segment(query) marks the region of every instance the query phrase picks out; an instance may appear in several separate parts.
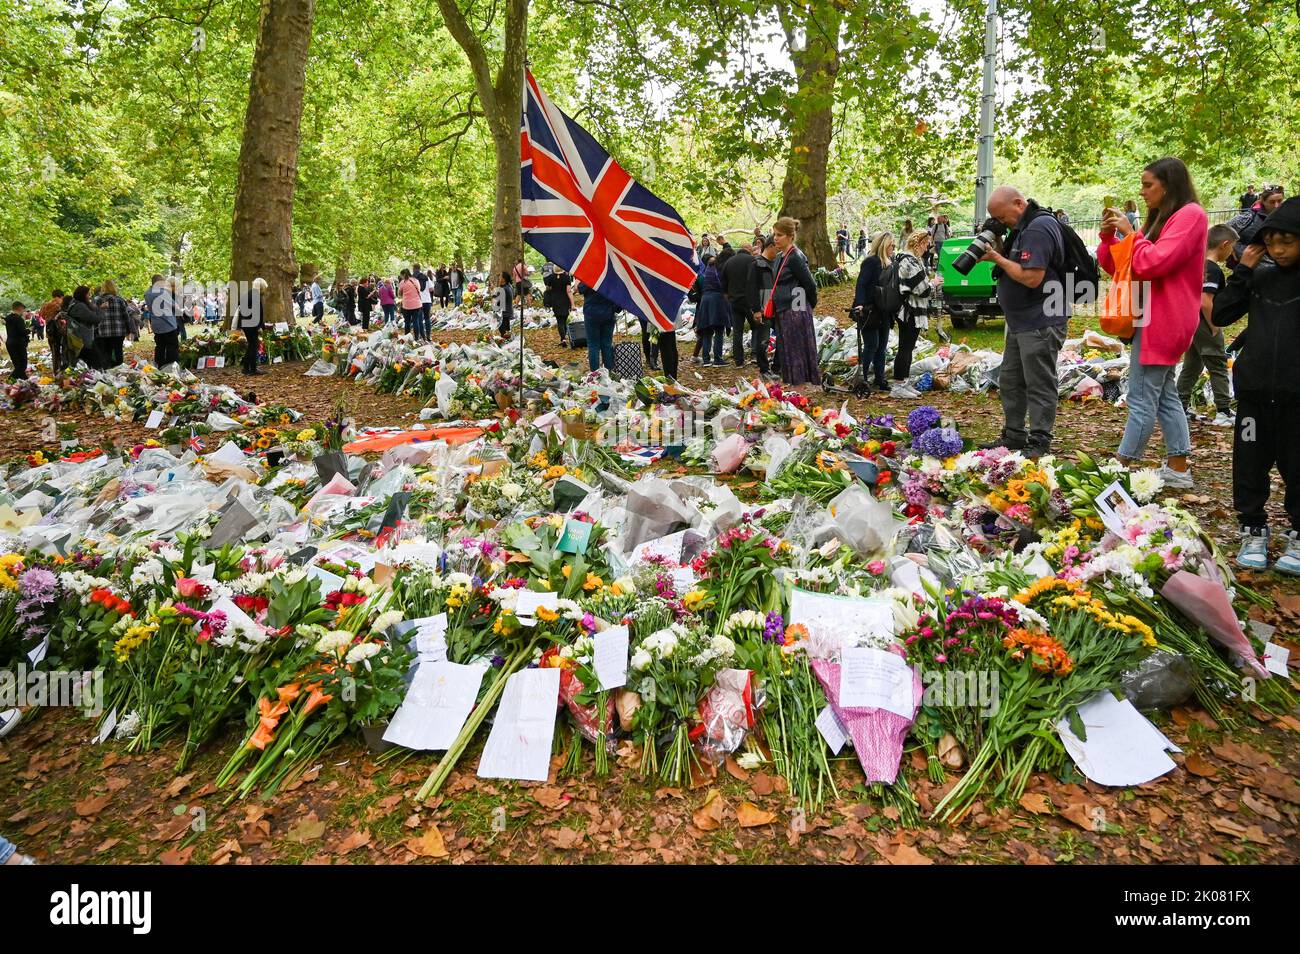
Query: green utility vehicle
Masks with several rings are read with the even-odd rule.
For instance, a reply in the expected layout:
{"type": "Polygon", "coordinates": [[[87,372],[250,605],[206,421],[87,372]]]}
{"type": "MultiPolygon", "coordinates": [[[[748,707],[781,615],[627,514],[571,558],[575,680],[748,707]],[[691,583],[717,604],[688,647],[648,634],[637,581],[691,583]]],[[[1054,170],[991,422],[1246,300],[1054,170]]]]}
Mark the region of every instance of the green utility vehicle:
{"type": "Polygon", "coordinates": [[[996,298],[996,282],[992,275],[992,262],[977,262],[968,276],[963,276],[952,266],[954,260],[971,244],[972,236],[950,238],[943,243],[938,256],[938,273],[942,281],[942,306],[950,316],[954,327],[960,329],[974,328],[981,317],[1000,317],[1002,312],[996,298]]]}

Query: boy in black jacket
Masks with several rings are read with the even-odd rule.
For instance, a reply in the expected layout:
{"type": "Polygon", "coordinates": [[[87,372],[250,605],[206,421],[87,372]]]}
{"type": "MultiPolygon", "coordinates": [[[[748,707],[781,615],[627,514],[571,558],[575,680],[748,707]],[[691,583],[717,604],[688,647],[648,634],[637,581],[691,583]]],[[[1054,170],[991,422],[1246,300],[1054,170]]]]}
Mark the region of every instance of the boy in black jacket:
{"type": "Polygon", "coordinates": [[[1285,553],[1273,566],[1278,572],[1300,576],[1300,376],[1295,372],[1300,365],[1300,197],[1293,197],[1277,208],[1260,227],[1256,244],[1248,245],[1227,285],[1215,297],[1211,320],[1215,326],[1227,326],[1249,313],[1249,338],[1234,366],[1234,388],[1238,399],[1234,439],[1233,502],[1242,526],[1242,544],[1236,563],[1251,570],[1268,567],[1268,533],[1265,509],[1270,489],[1270,470],[1276,465],[1285,486],[1284,505],[1291,523],[1285,553]]]}

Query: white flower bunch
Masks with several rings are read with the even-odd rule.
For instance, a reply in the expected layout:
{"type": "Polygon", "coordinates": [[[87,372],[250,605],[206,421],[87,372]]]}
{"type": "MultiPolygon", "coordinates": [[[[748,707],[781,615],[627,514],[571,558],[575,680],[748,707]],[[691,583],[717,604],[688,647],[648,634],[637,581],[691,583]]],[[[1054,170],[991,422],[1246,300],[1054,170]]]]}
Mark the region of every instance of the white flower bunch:
{"type": "Polygon", "coordinates": [[[405,614],[398,610],[390,610],[380,614],[371,625],[372,630],[378,632],[382,632],[405,619],[405,614]]]}
{"type": "Polygon", "coordinates": [[[163,563],[157,559],[151,557],[136,566],[132,573],[130,582],[133,588],[146,588],[161,583],[165,569],[163,563]]]}
{"type": "Polygon", "coordinates": [[[732,614],[723,624],[723,633],[727,636],[732,636],[738,632],[761,633],[765,626],[766,620],[764,615],[752,610],[743,610],[732,614]]]}
{"type": "Polygon", "coordinates": [[[690,660],[693,666],[706,666],[714,663],[725,664],[731,661],[734,656],[736,649],[735,643],[727,636],[719,634],[711,637],[707,646],[690,660]]]}
{"type": "Polygon", "coordinates": [[[346,655],[345,660],[349,665],[355,665],[363,661],[367,660],[381,652],[383,648],[382,645],[376,642],[364,642],[352,647],[346,655]]]}
{"type": "Polygon", "coordinates": [[[335,630],[327,632],[317,640],[314,648],[316,652],[323,654],[335,654],[352,643],[354,637],[350,632],[339,630],[335,630]]]}
{"type": "Polygon", "coordinates": [[[686,628],[674,622],[669,627],[656,631],[644,639],[633,656],[633,667],[640,671],[646,670],[653,661],[671,659],[681,641],[689,635],[686,628]],[[636,665],[637,660],[642,665],[636,665]]]}

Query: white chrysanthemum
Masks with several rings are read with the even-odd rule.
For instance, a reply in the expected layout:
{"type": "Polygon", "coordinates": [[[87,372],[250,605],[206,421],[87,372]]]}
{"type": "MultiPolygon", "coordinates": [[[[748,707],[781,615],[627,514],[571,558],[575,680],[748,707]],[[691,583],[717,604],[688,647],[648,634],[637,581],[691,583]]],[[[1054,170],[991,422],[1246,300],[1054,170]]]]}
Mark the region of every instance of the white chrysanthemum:
{"type": "Polygon", "coordinates": [[[163,563],[155,558],[150,558],[141,563],[136,567],[131,576],[131,586],[139,588],[151,586],[161,581],[164,571],[163,563]]]}
{"type": "Polygon", "coordinates": [[[307,572],[301,568],[297,568],[287,572],[284,577],[284,582],[287,587],[291,587],[299,583],[307,577],[307,572]]]}
{"type": "Polygon", "coordinates": [[[1164,481],[1156,470],[1148,468],[1139,470],[1130,475],[1130,488],[1135,499],[1140,503],[1149,503],[1164,486],[1164,481]]]}
{"type": "Polygon", "coordinates": [[[467,588],[472,587],[473,579],[469,574],[457,571],[448,574],[444,579],[444,583],[449,587],[461,585],[467,588]]]}
{"type": "Polygon", "coordinates": [[[377,654],[382,650],[382,646],[378,643],[372,642],[367,642],[356,645],[348,652],[345,659],[348,664],[354,665],[370,658],[377,654]]]}
{"type": "Polygon", "coordinates": [[[512,502],[518,501],[524,492],[524,488],[519,484],[512,481],[503,483],[500,488],[500,493],[508,500],[512,502]]]}
{"type": "Polygon", "coordinates": [[[633,669],[637,671],[644,671],[651,665],[652,658],[649,652],[644,648],[638,648],[632,655],[630,663],[633,669]]]}
{"type": "Polygon", "coordinates": [[[712,637],[710,641],[710,648],[717,657],[724,658],[730,658],[734,656],[736,648],[735,644],[731,639],[724,635],[719,634],[712,637]]]}
{"type": "Polygon", "coordinates": [[[354,637],[348,631],[328,631],[316,642],[315,651],[324,654],[336,653],[351,643],[354,637]]]}
{"type": "Polygon", "coordinates": [[[405,617],[401,611],[395,610],[391,610],[379,615],[374,621],[372,625],[372,629],[378,632],[382,632],[395,624],[403,621],[405,617]]]}
{"type": "Polygon", "coordinates": [[[1021,605],[1017,604],[1015,608],[1021,621],[1030,626],[1039,629],[1044,632],[1050,632],[1050,628],[1047,620],[1035,610],[1026,605],[1021,605]]]}

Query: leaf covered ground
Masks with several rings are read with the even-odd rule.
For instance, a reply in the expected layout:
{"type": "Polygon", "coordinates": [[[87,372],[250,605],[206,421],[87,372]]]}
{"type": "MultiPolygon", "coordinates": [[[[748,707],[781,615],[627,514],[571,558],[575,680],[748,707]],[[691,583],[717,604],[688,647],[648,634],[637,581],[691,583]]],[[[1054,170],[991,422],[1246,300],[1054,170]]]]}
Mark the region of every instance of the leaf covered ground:
{"type": "MultiPolygon", "coordinates": [[[[208,783],[239,739],[233,730],[216,740],[182,777],[174,774],[175,746],[138,756],[89,743],[90,724],[65,711],[42,710],[0,745],[0,831],[45,862],[284,863],[542,862],[853,863],[1297,863],[1300,855],[1300,723],[1294,715],[1274,721],[1254,707],[1236,711],[1237,724],[1224,725],[1190,706],[1154,715],[1161,731],[1185,750],[1174,773],[1135,789],[1113,790],[1079,780],[1036,776],[1016,806],[976,806],[958,825],[910,824],[897,806],[866,787],[852,753],[835,762],[839,796],[814,813],[799,813],[769,765],[749,772],[733,762],[679,790],[637,776],[635,756],[625,747],[607,779],[596,779],[588,759],[578,776],[559,777],[560,755],[546,784],[481,781],[473,775],[482,741],[469,751],[437,800],[421,805],[414,796],[436,760],[431,754],[380,758],[355,741],[334,747],[324,762],[270,800],[230,803],[208,783]]],[[[340,397],[360,424],[408,424],[416,418],[420,404],[334,378],[303,378],[304,365],[279,365],[252,381],[231,370],[201,372],[264,400],[296,407],[315,420],[327,417],[340,397]]],[[[1196,490],[1182,498],[1222,546],[1235,547],[1235,523],[1230,507],[1231,431],[1194,427],[1196,490]]],[[[1110,454],[1124,425],[1123,409],[1094,402],[1063,404],[1058,419],[1058,453],[1110,454]]],[[[1001,424],[996,396],[935,392],[925,398],[957,421],[965,438],[991,439],[1001,424]]],[[[1275,610],[1256,613],[1300,659],[1293,636],[1300,618],[1300,585],[1265,573],[1243,578],[1278,601],[1275,610]]],[[[144,429],[65,410],[56,420],[74,425],[80,442],[132,444],[149,435],[144,429]]],[[[43,447],[41,419],[7,414],[0,435],[0,461],[43,447]]],[[[919,751],[903,757],[922,817],[954,781],[929,783],[919,751]]],[[[862,413],[906,412],[913,402],[819,394],[809,396],[862,413]]],[[[553,330],[533,334],[528,345],[559,364],[585,363],[585,354],[556,347],[553,330]]],[[[689,385],[734,383],[737,371],[682,364],[682,380],[689,385]]],[[[953,335],[977,346],[999,347],[1001,329],[997,324],[953,335]]],[[[472,333],[448,333],[443,340],[472,340],[472,333]]],[[[847,289],[835,289],[830,302],[847,301],[847,289]]]]}

